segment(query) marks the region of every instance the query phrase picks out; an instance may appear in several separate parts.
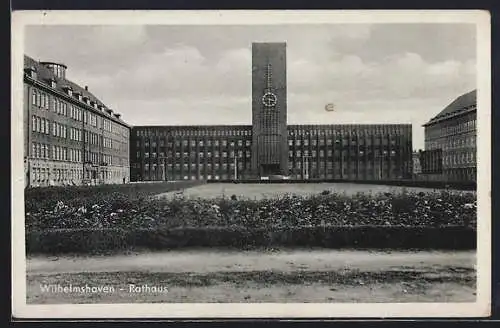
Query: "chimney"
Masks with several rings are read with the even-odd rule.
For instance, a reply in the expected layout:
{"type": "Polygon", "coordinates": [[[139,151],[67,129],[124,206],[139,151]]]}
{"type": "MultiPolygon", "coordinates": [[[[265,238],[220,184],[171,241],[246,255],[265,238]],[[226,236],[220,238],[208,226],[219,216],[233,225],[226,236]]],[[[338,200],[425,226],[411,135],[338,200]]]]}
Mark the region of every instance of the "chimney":
{"type": "Polygon", "coordinates": [[[88,86],[86,86],[84,87],[87,92],[88,90],[88,86]]]}

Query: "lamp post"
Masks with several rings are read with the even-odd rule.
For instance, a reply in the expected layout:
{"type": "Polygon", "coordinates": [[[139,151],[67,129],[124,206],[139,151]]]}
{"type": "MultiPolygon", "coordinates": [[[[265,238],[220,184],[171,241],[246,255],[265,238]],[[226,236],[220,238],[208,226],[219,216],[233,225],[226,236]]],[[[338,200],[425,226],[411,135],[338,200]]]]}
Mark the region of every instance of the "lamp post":
{"type": "Polygon", "coordinates": [[[306,155],[302,157],[303,165],[302,169],[303,171],[303,175],[304,179],[309,179],[309,158],[311,158],[311,156],[310,155],[306,155]]]}
{"type": "Polygon", "coordinates": [[[237,163],[236,150],[233,155],[234,157],[234,180],[237,180],[237,163]]]}

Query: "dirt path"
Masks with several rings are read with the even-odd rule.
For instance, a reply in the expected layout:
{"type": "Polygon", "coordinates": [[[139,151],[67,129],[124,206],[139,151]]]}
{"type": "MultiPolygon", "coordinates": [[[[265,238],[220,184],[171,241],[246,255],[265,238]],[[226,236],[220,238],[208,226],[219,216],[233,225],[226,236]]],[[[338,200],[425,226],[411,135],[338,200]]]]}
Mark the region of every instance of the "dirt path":
{"type": "Polygon", "coordinates": [[[275,252],[241,251],[219,251],[193,250],[147,253],[137,253],[129,255],[102,256],[88,257],[61,257],[57,258],[43,257],[32,257],[27,260],[27,274],[38,274],[133,271],[140,272],[200,272],[264,271],[268,270],[283,271],[294,271],[298,270],[313,271],[328,271],[346,268],[364,271],[374,271],[387,270],[394,267],[417,266],[458,267],[475,268],[475,253],[467,251],[461,252],[380,252],[318,249],[320,250],[283,250],[275,252]]]}
{"type": "Polygon", "coordinates": [[[172,302],[177,303],[190,302],[356,302],[472,302],[475,298],[475,252],[380,252],[314,249],[310,250],[282,250],[274,252],[243,251],[192,250],[107,256],[82,257],[70,256],[56,258],[44,257],[32,257],[27,260],[27,302],[33,304],[129,303],[172,302]],[[47,286],[112,287],[114,292],[61,292],[43,290],[47,286]],[[130,286],[164,286],[164,291],[133,291],[130,286]]]}

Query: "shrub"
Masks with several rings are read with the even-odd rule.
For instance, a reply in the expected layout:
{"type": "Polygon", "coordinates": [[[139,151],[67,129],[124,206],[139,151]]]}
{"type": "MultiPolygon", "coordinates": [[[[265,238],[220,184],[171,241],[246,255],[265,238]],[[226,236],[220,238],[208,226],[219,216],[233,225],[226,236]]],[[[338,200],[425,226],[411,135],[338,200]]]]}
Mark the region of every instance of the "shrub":
{"type": "Polygon", "coordinates": [[[115,229],[65,229],[27,232],[26,239],[27,253],[63,253],[68,252],[91,253],[99,253],[119,250],[139,248],[155,249],[159,250],[186,247],[226,247],[233,248],[295,246],[306,247],[346,248],[407,249],[474,249],[476,245],[476,235],[474,229],[461,226],[439,227],[399,227],[357,226],[331,227],[301,227],[268,229],[260,228],[249,229],[245,227],[191,227],[171,229],[139,229],[135,230],[115,229]]]}
{"type": "Polygon", "coordinates": [[[222,226],[243,226],[251,228],[274,227],[288,228],[298,226],[361,226],[366,225],[389,226],[465,226],[476,228],[476,203],[474,194],[457,194],[442,192],[423,195],[411,193],[387,196],[382,194],[372,195],[360,194],[353,196],[332,193],[327,195],[312,195],[307,197],[285,196],[280,198],[255,200],[227,198],[209,199],[192,199],[176,198],[172,199],[132,198],[120,193],[101,194],[81,199],[75,199],[68,202],[59,202],[48,208],[33,207],[26,211],[26,230],[73,228],[112,228],[135,229],[222,226]]]}

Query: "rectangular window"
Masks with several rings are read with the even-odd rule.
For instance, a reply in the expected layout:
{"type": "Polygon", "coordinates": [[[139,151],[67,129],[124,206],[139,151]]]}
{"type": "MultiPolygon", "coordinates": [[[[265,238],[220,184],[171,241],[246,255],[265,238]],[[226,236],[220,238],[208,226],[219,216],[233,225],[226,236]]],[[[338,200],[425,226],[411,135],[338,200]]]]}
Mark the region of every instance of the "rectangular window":
{"type": "Polygon", "coordinates": [[[36,105],[37,93],[38,92],[34,89],[33,88],[32,97],[32,105],[36,105]]]}

